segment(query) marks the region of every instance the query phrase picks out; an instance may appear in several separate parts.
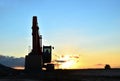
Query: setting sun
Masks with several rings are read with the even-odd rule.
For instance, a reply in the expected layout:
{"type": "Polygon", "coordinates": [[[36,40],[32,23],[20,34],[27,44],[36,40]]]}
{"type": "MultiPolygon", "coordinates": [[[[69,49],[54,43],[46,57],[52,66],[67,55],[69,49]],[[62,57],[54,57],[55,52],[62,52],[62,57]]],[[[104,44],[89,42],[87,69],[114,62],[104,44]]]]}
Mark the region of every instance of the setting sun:
{"type": "Polygon", "coordinates": [[[75,60],[70,60],[66,61],[66,62],[61,64],[61,68],[64,69],[71,69],[75,64],[75,60]]]}
{"type": "Polygon", "coordinates": [[[65,55],[60,55],[62,56],[58,56],[60,57],[56,59],[58,60],[54,60],[56,61],[56,66],[58,66],[57,69],[70,69],[81,68],[78,66],[82,63],[79,62],[79,56],[65,55]]]}

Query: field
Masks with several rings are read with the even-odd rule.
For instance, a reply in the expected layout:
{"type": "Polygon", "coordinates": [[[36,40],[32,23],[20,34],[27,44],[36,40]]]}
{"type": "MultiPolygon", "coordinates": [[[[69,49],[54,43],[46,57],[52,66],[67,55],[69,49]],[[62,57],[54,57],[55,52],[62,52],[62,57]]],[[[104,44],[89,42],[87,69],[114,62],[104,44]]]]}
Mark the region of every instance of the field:
{"type": "Polygon", "coordinates": [[[120,81],[120,69],[107,69],[109,70],[101,69],[83,69],[79,70],[57,70],[49,71],[45,71],[38,73],[24,73],[22,70],[19,74],[12,76],[14,75],[9,76],[1,77],[0,81],[120,81]]]}

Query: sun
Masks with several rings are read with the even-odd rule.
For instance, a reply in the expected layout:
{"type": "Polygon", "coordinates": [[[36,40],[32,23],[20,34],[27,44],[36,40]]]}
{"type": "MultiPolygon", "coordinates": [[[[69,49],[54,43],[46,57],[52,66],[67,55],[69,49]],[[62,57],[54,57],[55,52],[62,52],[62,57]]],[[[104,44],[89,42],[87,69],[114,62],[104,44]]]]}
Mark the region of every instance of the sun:
{"type": "Polygon", "coordinates": [[[69,60],[61,64],[61,68],[64,69],[71,69],[75,64],[75,60],[69,60]]]}
{"type": "Polygon", "coordinates": [[[61,56],[56,60],[58,65],[59,65],[58,69],[74,69],[79,68],[78,65],[79,64],[78,61],[79,57],[78,59],[76,56],[67,55],[63,55],[61,56]]]}

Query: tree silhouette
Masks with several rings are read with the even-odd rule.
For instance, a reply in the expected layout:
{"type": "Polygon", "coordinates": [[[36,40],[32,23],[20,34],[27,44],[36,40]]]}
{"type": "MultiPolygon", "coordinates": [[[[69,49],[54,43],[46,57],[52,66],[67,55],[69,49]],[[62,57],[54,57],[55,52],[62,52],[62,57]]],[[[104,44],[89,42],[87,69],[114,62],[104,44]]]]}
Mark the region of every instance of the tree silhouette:
{"type": "Polygon", "coordinates": [[[108,64],[106,64],[105,67],[105,69],[111,69],[110,65],[108,64]]]}

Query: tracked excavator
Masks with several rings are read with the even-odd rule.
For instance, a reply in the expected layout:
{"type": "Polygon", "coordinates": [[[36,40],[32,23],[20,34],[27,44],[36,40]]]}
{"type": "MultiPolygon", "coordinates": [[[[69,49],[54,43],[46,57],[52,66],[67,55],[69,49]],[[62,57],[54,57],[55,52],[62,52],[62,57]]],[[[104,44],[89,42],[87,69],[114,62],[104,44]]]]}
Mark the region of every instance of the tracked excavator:
{"type": "Polygon", "coordinates": [[[37,16],[33,16],[32,25],[32,48],[31,52],[27,55],[26,54],[25,61],[25,70],[28,71],[38,71],[36,72],[43,70],[44,67],[46,70],[54,70],[54,64],[51,64],[51,60],[52,56],[51,57],[52,53],[52,48],[54,47],[50,46],[42,46],[42,35],[38,35],[41,33],[39,33],[39,29],[37,20],[37,16]]]}

